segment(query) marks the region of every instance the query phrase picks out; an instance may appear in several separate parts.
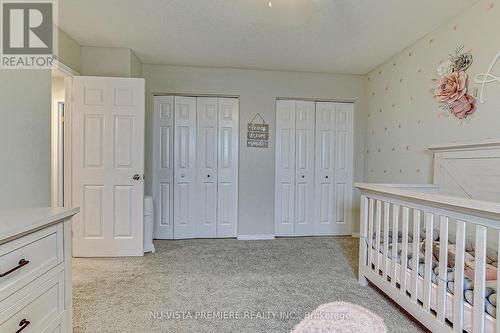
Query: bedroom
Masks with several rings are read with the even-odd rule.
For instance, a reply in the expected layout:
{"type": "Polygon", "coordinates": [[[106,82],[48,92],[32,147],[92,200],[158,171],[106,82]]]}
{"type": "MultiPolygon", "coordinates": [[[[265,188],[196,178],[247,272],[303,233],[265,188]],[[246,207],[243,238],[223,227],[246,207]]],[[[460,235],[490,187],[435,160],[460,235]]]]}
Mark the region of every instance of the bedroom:
{"type": "Polygon", "coordinates": [[[96,332],[178,331],[213,332],[305,332],[305,325],[359,325],[357,315],[390,332],[440,330],[492,331],[496,314],[492,276],[497,252],[498,153],[500,100],[497,57],[500,4],[496,1],[384,1],[380,3],[313,0],[234,1],[93,1],[59,0],[47,14],[45,7],[35,7],[25,21],[15,21],[26,8],[22,1],[2,1],[4,43],[1,57],[56,57],[52,65],[35,69],[1,62],[0,77],[2,171],[5,178],[0,194],[1,221],[0,272],[12,271],[0,286],[0,326],[10,330],[96,332]],[[464,273],[486,292],[483,300],[466,292],[460,303],[438,271],[448,269],[440,259],[440,239],[456,240],[462,233],[465,240],[463,254],[464,273]],[[407,262],[408,283],[402,288],[404,245],[408,257],[414,249],[424,255],[421,263],[407,262]],[[29,300],[46,285],[46,300],[55,307],[50,314],[29,300]],[[333,306],[327,313],[347,313],[351,319],[335,316],[328,321],[314,320],[313,311],[322,307],[333,306]],[[465,246],[477,246],[489,255],[475,254],[485,269],[471,265],[465,246]],[[462,324],[453,319],[455,303],[463,305],[462,324]],[[426,242],[431,233],[419,233],[430,226],[441,236],[426,242]],[[428,186],[398,188],[381,184],[423,184],[428,186]],[[473,302],[485,303],[486,313],[473,308],[473,302]],[[50,251],[49,238],[57,243],[57,254],[50,251]],[[465,197],[464,201],[448,201],[450,196],[465,197]],[[51,45],[49,53],[41,52],[41,45],[51,45]],[[49,292],[60,291],[57,302],[49,292]],[[416,233],[423,243],[410,241],[416,233]]]}

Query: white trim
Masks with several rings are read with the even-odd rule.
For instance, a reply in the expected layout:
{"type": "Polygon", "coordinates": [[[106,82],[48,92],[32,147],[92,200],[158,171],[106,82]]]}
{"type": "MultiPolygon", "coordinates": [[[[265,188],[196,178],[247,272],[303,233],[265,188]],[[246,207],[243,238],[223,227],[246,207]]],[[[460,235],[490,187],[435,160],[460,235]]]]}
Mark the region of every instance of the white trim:
{"type": "MultiPolygon", "coordinates": [[[[65,94],[64,101],[65,105],[64,126],[64,194],[65,192],[64,201],[64,207],[73,207],[72,200],[72,149],[71,143],[72,129],[72,118],[73,96],[73,77],[81,75],[79,73],[56,59],[52,62],[52,70],[61,73],[64,78],[65,94]]],[[[56,186],[57,182],[51,181],[52,186],[56,186]]],[[[51,165],[51,177],[54,172],[51,165]]],[[[53,195],[53,188],[51,188],[51,198],[53,195]]],[[[53,156],[51,156],[52,161],[53,156]]]]}
{"type": "Polygon", "coordinates": [[[428,147],[428,149],[434,152],[438,152],[456,150],[462,150],[473,149],[482,148],[480,149],[489,148],[496,148],[500,147],[500,138],[490,139],[481,140],[466,142],[460,142],[448,144],[435,144],[428,147]]]}
{"type": "Polygon", "coordinates": [[[52,93],[51,94],[52,103],[51,112],[51,203],[52,207],[58,207],[59,185],[58,177],[59,171],[59,153],[58,148],[59,128],[58,104],[61,103],[65,103],[64,98],[53,98],[52,93]]]}
{"type": "Polygon", "coordinates": [[[454,211],[467,212],[473,211],[479,216],[489,219],[496,220],[500,220],[500,204],[487,201],[475,200],[464,198],[431,193],[419,192],[401,189],[380,185],[364,183],[355,183],[355,186],[363,192],[374,194],[382,194],[386,196],[395,197],[399,199],[404,200],[410,203],[417,203],[425,205],[431,205],[438,208],[449,209],[454,211]]]}
{"type": "Polygon", "coordinates": [[[52,65],[52,70],[56,70],[61,72],[65,76],[71,77],[75,76],[79,76],[80,74],[76,71],[71,68],[58,60],[53,60],[52,65]]]}
{"type": "Polygon", "coordinates": [[[73,207],[72,194],[72,186],[73,182],[72,173],[72,125],[73,97],[73,76],[69,76],[65,78],[65,100],[64,131],[64,207],[73,207]]]}
{"type": "Polygon", "coordinates": [[[273,240],[275,239],[275,235],[273,234],[250,234],[246,235],[238,235],[236,239],[246,241],[251,240],[273,240]]]}
{"type": "Polygon", "coordinates": [[[359,238],[360,237],[360,233],[358,232],[353,232],[351,236],[354,238],[359,238]]]}

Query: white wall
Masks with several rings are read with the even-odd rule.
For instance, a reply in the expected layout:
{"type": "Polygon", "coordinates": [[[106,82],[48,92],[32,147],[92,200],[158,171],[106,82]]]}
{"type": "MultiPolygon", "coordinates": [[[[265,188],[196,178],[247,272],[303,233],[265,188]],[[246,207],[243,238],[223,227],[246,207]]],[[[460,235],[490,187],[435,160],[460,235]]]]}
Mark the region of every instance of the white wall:
{"type": "MultiPolygon", "coordinates": [[[[367,128],[365,154],[365,180],[371,182],[425,183],[432,182],[432,156],[425,148],[432,144],[500,137],[500,84],[490,84],[486,90],[486,103],[478,106],[476,113],[461,124],[455,117],[439,117],[439,108],[431,93],[432,84],[431,79],[436,78],[436,69],[440,62],[445,59],[461,44],[472,51],[474,62],[469,71],[469,87],[471,91],[478,87],[472,80],[476,74],[486,72],[495,55],[500,51],[498,36],[500,29],[500,2],[490,1],[481,1],[451,21],[390,59],[367,75],[367,97],[366,122],[367,128]]],[[[495,68],[496,75],[500,74],[500,61],[495,68]]]]}
{"type": "Polygon", "coordinates": [[[138,58],[132,50],[129,50],[130,64],[130,77],[137,78],[141,78],[142,76],[142,64],[138,58]]]}
{"type": "Polygon", "coordinates": [[[51,74],[49,70],[0,70],[0,112],[2,121],[0,121],[0,174],[2,178],[0,189],[0,209],[12,207],[47,206],[50,204],[50,183],[51,179],[50,168],[50,134],[51,74]]]}
{"type": "Polygon", "coordinates": [[[81,53],[80,45],[75,41],[68,35],[60,29],[58,31],[58,44],[56,49],[57,53],[58,60],[78,73],[80,71],[81,59],[81,53]]]}
{"type": "MultiPolygon", "coordinates": [[[[239,234],[274,234],[274,199],[275,101],[277,97],[357,100],[355,119],[355,179],[361,180],[363,175],[364,125],[364,106],[365,84],[363,76],[336,75],[309,73],[229,69],[151,65],[143,64],[143,73],[146,83],[146,116],[147,128],[146,145],[147,189],[150,189],[152,154],[151,150],[153,129],[152,125],[153,93],[166,93],[236,95],[240,96],[240,157],[239,188],[239,234]],[[258,111],[262,114],[266,122],[270,124],[271,133],[269,149],[252,149],[246,147],[246,125],[258,111]]],[[[355,230],[358,230],[358,217],[357,210],[354,215],[355,230]]],[[[359,200],[356,195],[355,200],[356,207],[359,200]]]]}
{"type": "Polygon", "coordinates": [[[82,46],[81,49],[81,62],[80,71],[81,75],[92,76],[123,77],[141,77],[142,73],[142,65],[131,49],[127,48],[94,47],[82,46]]]}

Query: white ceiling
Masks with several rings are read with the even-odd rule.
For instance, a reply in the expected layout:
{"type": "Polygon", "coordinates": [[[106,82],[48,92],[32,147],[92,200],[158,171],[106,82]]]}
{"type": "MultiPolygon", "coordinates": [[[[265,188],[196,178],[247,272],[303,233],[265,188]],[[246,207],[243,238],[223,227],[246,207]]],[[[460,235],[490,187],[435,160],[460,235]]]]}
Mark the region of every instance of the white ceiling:
{"type": "Polygon", "coordinates": [[[269,0],[60,0],[60,27],[83,46],[130,47],[143,63],[302,71],[336,73],[364,74],[396,53],[441,25],[478,0],[272,0],[272,7],[268,7],[269,0]]]}

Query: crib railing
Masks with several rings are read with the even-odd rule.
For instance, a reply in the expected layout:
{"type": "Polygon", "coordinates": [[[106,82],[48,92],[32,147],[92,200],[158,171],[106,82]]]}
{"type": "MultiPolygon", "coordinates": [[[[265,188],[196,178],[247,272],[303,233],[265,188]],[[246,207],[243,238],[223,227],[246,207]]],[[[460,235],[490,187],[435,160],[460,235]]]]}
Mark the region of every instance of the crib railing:
{"type": "MultiPolygon", "coordinates": [[[[361,191],[361,207],[359,265],[359,283],[367,286],[368,280],[397,302],[408,312],[434,332],[500,332],[500,323],[485,312],[486,270],[487,245],[498,251],[500,233],[500,204],[441,195],[437,193],[437,188],[432,185],[417,186],[405,185],[355,184],[361,191]],[[474,246],[474,263],[473,276],[474,290],[473,302],[464,302],[464,276],[466,243],[474,246]],[[449,259],[449,242],[454,244],[455,251],[452,268],[449,259]],[[453,269],[453,289],[448,291],[449,269],[453,269]],[[436,278],[432,281],[433,274],[436,270],[433,265],[437,268],[436,278]],[[407,266],[409,256],[414,259],[407,266]],[[440,241],[434,241],[437,233],[440,241]],[[420,253],[424,254],[422,259],[420,253]]],[[[500,291],[500,279],[495,280],[496,289],[500,291]]],[[[496,306],[496,317],[500,316],[500,306],[496,306]]]]}

